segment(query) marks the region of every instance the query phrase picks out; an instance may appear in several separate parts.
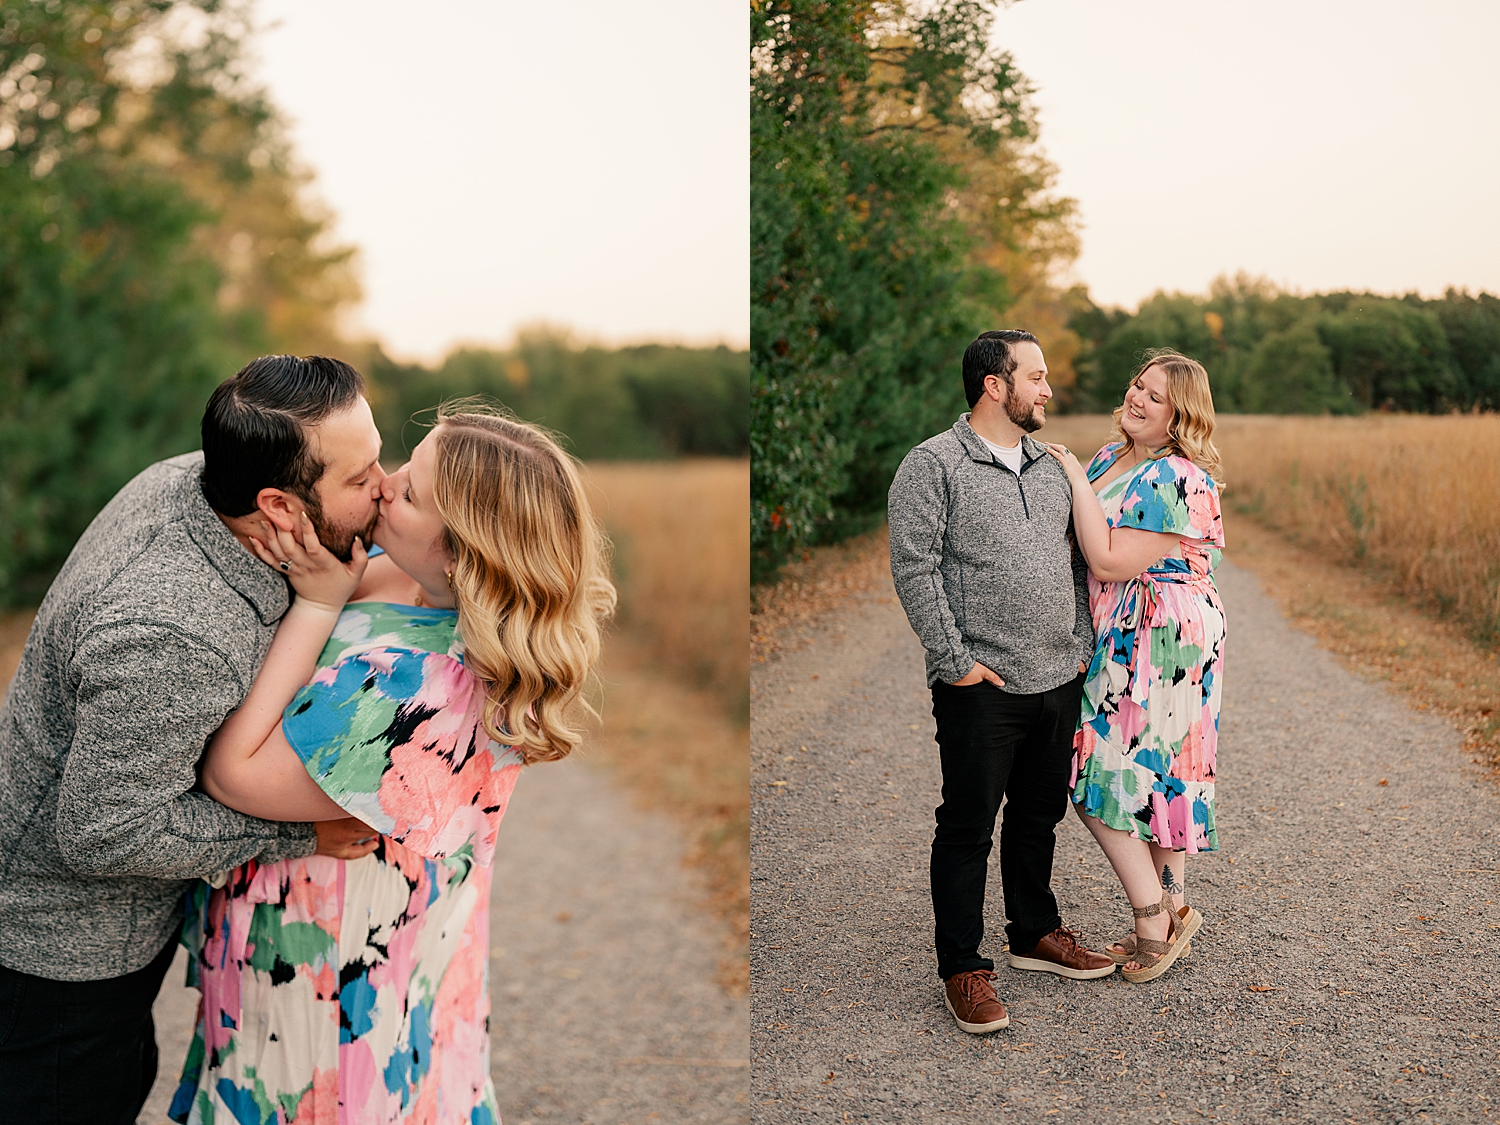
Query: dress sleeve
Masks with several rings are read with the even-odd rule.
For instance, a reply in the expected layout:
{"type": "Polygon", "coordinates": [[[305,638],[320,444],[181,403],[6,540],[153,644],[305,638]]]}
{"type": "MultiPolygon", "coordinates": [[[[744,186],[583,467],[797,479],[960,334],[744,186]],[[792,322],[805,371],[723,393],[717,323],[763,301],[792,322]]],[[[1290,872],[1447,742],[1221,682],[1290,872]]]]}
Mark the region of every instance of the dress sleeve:
{"type": "Polygon", "coordinates": [[[1111,442],[1100,448],[1086,468],[1086,475],[1090,481],[1095,480],[1107,469],[1121,443],[1111,442]]]}
{"type": "Polygon", "coordinates": [[[519,753],[490,739],[481,725],[484,689],[454,656],[409,649],[385,648],[351,654],[318,672],[283,711],[283,733],[315,782],[342,808],[416,853],[433,859],[469,853],[481,866],[490,864],[499,824],[523,762],[519,753]]]}
{"type": "Polygon", "coordinates": [[[1113,526],[1177,534],[1189,539],[1203,541],[1215,547],[1223,547],[1223,531],[1218,489],[1212,478],[1189,459],[1173,456],[1158,460],[1141,472],[1123,500],[1118,518],[1113,526]]]}

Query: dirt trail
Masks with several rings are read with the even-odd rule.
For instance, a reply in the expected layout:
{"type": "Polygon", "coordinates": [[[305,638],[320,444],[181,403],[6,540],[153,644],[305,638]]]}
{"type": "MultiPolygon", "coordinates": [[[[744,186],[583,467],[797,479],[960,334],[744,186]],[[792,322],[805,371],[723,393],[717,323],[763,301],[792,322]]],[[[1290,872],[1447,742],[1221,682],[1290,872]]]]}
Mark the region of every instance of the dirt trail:
{"type": "MultiPolygon", "coordinates": [[[[1500,1109],[1500,933],[1500,793],[1463,754],[1456,732],[1349,673],[1286,623],[1249,572],[1227,561],[1218,575],[1230,623],[1219,763],[1220,852],[1188,862],[1188,894],[1207,917],[1191,958],[1149,985],[1073,981],[1003,968],[998,862],[991,862],[986,950],[1000,962],[998,986],[1011,1011],[1010,1029],[983,1038],[962,1034],[944,1009],[932,949],[926,862],[940,781],[921,651],[889,589],[851,600],[808,646],[752,670],[752,1119],[757,1122],[1065,1121],[1487,1121],[1500,1109]]],[[[1097,948],[1129,927],[1125,900],[1109,868],[1071,813],[1061,828],[1054,881],[1066,920],[1097,948]]]]}
{"type": "MultiPolygon", "coordinates": [[[[703,888],[684,864],[682,830],[667,818],[640,810],[606,773],[572,760],[526,770],[503,822],[496,852],[491,919],[492,1069],[505,1125],[558,1121],[573,1125],[643,1125],[648,1122],[720,1125],[747,1120],[747,1001],[728,996],[717,976],[725,948],[723,924],[705,907],[703,888]]],[[[180,956],[155,1005],[163,1069],[140,1123],[162,1125],[190,1035],[198,993],[184,988],[180,956]]]]}

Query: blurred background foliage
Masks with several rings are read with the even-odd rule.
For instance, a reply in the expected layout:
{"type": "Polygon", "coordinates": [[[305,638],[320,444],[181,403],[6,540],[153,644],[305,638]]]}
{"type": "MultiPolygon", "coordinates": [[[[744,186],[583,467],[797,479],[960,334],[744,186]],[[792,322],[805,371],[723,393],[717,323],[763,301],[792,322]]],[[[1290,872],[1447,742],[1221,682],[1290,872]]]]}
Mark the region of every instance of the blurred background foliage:
{"type": "Polygon", "coordinates": [[[862,529],[882,517],[889,478],[912,444],[949,425],[965,405],[956,372],[963,349],[980,328],[1024,323],[1042,339],[1059,393],[1068,394],[1078,339],[1068,323],[1074,309],[1053,279],[1077,254],[1075,204],[1053,193],[1055,171],[1038,150],[1030,87],[1007,54],[988,48],[992,4],[966,0],[872,3],[855,0],[753,0],[751,7],[751,336],[752,568],[763,578],[798,548],[862,529]]]}
{"type": "Polygon", "coordinates": [[[1096,307],[1081,288],[1069,294],[1075,308],[1069,323],[1082,342],[1071,406],[1082,411],[1109,411],[1118,405],[1143,348],[1169,345],[1201,360],[1211,376],[1217,410],[1229,412],[1284,414],[1350,414],[1373,410],[1433,413],[1500,410],[1500,297],[1449,290],[1441,299],[1344,292],[1305,295],[1283,292],[1268,281],[1242,276],[1217,279],[1206,296],[1158,293],[1142,302],[1135,314],[1096,307]]]}
{"type": "Polygon", "coordinates": [[[399,364],[373,348],[361,367],[374,386],[372,406],[386,442],[386,457],[399,458],[420,440],[421,432],[407,424],[431,418],[430,409],[445,399],[477,394],[496,398],[522,417],[561,433],[570,449],[585,460],[657,459],[682,455],[744,457],[748,449],[748,354],[725,347],[698,348],[652,344],[607,349],[578,342],[566,329],[540,325],[518,331],[514,344],[506,350],[463,348],[454,351],[436,368],[399,364]]]}
{"type": "Polygon", "coordinates": [[[159,458],[197,448],[202,407],[213,387],[255,355],[271,352],[332,353],[351,359],[366,373],[393,458],[415,442],[398,437],[408,416],[446,397],[488,392],[523,416],[566,432],[574,452],[586,459],[744,453],[747,447],[748,356],[743,352],[658,346],[610,349],[586,346],[558,330],[534,329],[504,351],[457,351],[434,370],[393,362],[372,344],[349,341],[340,330],[341,316],[359,297],[354,249],[333,242],[330,217],[306,191],[311,175],[296,164],[283,120],[247,70],[246,51],[252,30],[249,0],[7,0],[0,10],[0,605],[35,605],[86,523],[131,476],[159,458]]]}

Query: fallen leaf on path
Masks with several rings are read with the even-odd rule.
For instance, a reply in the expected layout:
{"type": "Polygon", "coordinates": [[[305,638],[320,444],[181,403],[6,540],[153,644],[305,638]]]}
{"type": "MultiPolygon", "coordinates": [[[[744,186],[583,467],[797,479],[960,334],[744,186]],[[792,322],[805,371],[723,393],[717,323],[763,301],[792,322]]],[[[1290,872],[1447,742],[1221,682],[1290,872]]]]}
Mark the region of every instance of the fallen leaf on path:
{"type": "Polygon", "coordinates": [[[1247,987],[1249,991],[1261,993],[1276,991],[1282,991],[1283,989],[1275,986],[1259,985],[1252,985],[1247,987]]]}

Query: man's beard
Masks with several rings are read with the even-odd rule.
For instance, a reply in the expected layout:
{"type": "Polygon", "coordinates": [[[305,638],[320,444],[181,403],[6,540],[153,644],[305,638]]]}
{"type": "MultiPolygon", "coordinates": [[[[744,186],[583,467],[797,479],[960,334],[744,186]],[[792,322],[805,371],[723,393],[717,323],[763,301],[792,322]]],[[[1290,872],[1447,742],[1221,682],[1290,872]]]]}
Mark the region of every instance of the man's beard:
{"type": "Polygon", "coordinates": [[[346,563],[352,561],[352,550],[354,538],[358,536],[366,550],[371,546],[373,531],[379,516],[379,508],[363,527],[339,527],[332,524],[326,519],[320,503],[315,495],[311,497],[302,497],[309,519],[321,545],[340,560],[346,563]]]}
{"type": "Polygon", "coordinates": [[[1044,426],[1045,419],[1037,416],[1035,403],[1029,406],[1022,407],[1013,394],[1007,395],[1005,407],[1009,420],[1025,432],[1032,433],[1044,426]]]}

